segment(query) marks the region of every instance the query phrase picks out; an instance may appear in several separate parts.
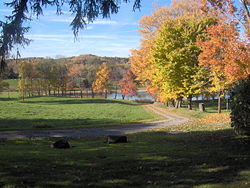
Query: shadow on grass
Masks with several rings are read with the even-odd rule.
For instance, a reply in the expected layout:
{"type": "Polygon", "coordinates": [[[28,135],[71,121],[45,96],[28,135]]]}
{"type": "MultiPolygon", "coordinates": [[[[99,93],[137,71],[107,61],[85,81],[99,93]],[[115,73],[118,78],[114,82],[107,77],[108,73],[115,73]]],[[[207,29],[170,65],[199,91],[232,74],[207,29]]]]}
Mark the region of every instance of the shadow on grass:
{"type": "Polygon", "coordinates": [[[225,131],[203,132],[196,132],[177,135],[170,135],[163,132],[140,133],[140,134],[129,135],[129,143],[125,144],[109,145],[103,143],[105,138],[101,138],[69,139],[70,143],[76,147],[66,150],[60,150],[50,149],[49,146],[54,140],[49,139],[35,140],[9,140],[0,142],[0,152],[4,155],[0,155],[0,186],[12,185],[14,187],[35,187],[133,187],[208,187],[214,185],[217,187],[223,187],[227,186],[236,187],[248,187],[247,183],[250,177],[250,152],[249,150],[250,142],[249,138],[236,138],[230,129],[225,131]],[[244,175],[242,171],[249,172],[244,175]]]}
{"type": "Polygon", "coordinates": [[[114,125],[119,125],[124,122],[122,122],[119,120],[104,118],[100,119],[82,118],[78,118],[74,119],[0,119],[0,130],[15,130],[36,129],[55,129],[66,128],[64,129],[71,128],[81,128],[102,127],[114,125]]]}
{"type": "Polygon", "coordinates": [[[55,99],[50,100],[52,99],[45,101],[47,100],[37,100],[33,101],[27,100],[22,101],[22,103],[34,103],[47,104],[51,104],[55,105],[56,104],[107,104],[114,103],[128,105],[137,105],[134,103],[130,103],[132,102],[118,100],[110,99],[70,99],[62,98],[58,100],[54,100],[59,97],[55,97],[55,99]]]}
{"type": "Polygon", "coordinates": [[[0,97],[0,101],[15,101],[19,99],[16,98],[10,98],[4,97],[0,97]]]}

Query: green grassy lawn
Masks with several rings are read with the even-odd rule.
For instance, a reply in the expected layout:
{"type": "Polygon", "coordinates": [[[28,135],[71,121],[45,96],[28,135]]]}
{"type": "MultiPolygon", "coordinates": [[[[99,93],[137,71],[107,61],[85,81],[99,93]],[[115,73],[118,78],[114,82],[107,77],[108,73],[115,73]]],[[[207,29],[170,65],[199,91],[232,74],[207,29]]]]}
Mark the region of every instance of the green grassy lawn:
{"type": "MultiPolygon", "coordinates": [[[[106,137],[90,138],[80,138],[68,139],[70,143],[73,147],[69,149],[53,149],[49,146],[57,139],[12,139],[8,140],[4,139],[0,140],[0,187],[6,188],[23,187],[91,187],[95,188],[130,187],[151,187],[164,188],[168,187],[181,188],[191,187],[198,188],[250,188],[250,138],[236,136],[230,126],[229,114],[225,113],[219,115],[211,113],[206,113],[198,118],[195,111],[190,111],[183,109],[178,114],[190,116],[194,121],[190,123],[174,127],[170,127],[156,132],[151,132],[132,134],[128,135],[128,143],[120,144],[105,144],[106,137]],[[174,135],[173,132],[180,132],[174,135]]],[[[53,106],[57,106],[58,112],[63,113],[64,111],[62,106],[66,106],[69,110],[74,104],[76,109],[90,109],[85,106],[92,104],[102,107],[102,105],[124,105],[128,108],[133,107],[140,107],[131,102],[119,101],[115,103],[111,100],[95,99],[93,101],[87,100],[64,98],[55,98],[43,97],[27,99],[23,102],[6,98],[1,98],[1,110],[8,107],[7,103],[12,103],[16,105],[28,105],[30,112],[36,111],[36,105],[41,106],[39,109],[41,113],[45,113],[43,108],[48,110],[47,116],[51,119],[53,106]]],[[[9,108],[16,113],[19,113],[17,109],[9,108]]],[[[115,111],[119,112],[118,107],[112,106],[117,109],[115,111]]],[[[95,112],[97,113],[97,107],[95,107],[95,112]]],[[[30,117],[27,114],[25,118],[30,117]]]]}
{"type": "Polygon", "coordinates": [[[164,130],[157,132],[153,132],[134,134],[128,135],[129,143],[121,144],[105,144],[105,137],[93,138],[69,139],[70,144],[75,147],[68,149],[53,149],[49,147],[56,139],[27,139],[5,140],[0,141],[0,187],[92,187],[96,188],[111,187],[178,187],[213,188],[217,187],[248,188],[250,185],[250,138],[236,137],[228,124],[222,124],[215,130],[212,128],[209,130],[192,131],[184,134],[173,135],[168,133],[164,130]]]}
{"type": "Polygon", "coordinates": [[[50,128],[54,129],[63,128],[75,128],[96,127],[100,127],[118,125],[134,122],[161,118],[159,116],[145,111],[144,108],[136,103],[129,101],[117,100],[95,99],[66,98],[60,97],[40,97],[28,98],[23,101],[16,98],[18,96],[11,96],[9,99],[6,94],[0,95],[0,130],[34,129],[45,128],[50,128]]]}
{"type": "Polygon", "coordinates": [[[8,83],[9,83],[9,89],[18,89],[18,79],[6,79],[8,80],[3,80],[8,83]]]}

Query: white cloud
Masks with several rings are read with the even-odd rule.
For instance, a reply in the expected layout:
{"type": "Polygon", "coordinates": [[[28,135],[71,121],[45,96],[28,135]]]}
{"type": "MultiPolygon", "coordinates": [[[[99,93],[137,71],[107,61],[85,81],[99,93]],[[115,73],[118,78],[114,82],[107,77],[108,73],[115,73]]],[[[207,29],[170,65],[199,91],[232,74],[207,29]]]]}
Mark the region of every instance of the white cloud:
{"type": "Polygon", "coordinates": [[[97,20],[92,23],[89,24],[98,25],[115,25],[119,23],[117,21],[107,20],[97,20]]]}

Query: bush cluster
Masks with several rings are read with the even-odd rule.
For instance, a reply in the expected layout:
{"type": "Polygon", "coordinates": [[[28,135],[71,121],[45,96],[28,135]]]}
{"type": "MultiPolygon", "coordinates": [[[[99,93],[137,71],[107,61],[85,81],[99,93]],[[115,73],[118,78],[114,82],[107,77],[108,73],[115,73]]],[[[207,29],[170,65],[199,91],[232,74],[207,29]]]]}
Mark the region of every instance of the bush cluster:
{"type": "Polygon", "coordinates": [[[232,93],[231,118],[232,126],[235,130],[237,134],[250,136],[250,77],[248,77],[248,79],[240,81],[234,88],[233,92],[232,93]]]}

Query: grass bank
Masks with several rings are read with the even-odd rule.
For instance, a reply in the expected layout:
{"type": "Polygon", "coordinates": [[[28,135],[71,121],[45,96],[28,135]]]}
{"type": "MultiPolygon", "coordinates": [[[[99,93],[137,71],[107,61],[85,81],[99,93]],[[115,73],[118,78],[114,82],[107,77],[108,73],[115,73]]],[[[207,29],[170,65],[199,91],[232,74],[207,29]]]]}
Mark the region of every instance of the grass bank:
{"type": "Polygon", "coordinates": [[[40,97],[28,98],[23,101],[16,98],[18,96],[11,96],[9,99],[6,93],[0,96],[0,130],[11,130],[34,129],[44,129],[48,128],[52,129],[67,128],[76,128],[97,127],[112,126],[130,123],[134,122],[151,120],[160,118],[160,116],[145,111],[143,107],[134,102],[121,100],[99,99],[84,99],[76,98],[54,97],[40,97]]]}

